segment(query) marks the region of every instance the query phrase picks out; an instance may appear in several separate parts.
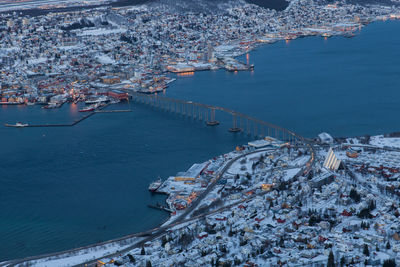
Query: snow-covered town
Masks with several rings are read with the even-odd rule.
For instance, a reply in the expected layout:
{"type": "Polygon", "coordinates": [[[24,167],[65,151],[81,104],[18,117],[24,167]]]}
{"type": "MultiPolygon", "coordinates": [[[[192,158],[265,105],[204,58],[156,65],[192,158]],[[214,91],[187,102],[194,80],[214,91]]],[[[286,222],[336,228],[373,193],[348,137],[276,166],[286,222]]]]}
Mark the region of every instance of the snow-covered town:
{"type": "Polygon", "coordinates": [[[342,0],[329,5],[322,1],[303,0],[292,1],[285,10],[279,11],[241,2],[224,6],[214,12],[195,12],[189,8],[180,10],[162,5],[153,4],[119,8],[105,7],[66,12],[53,12],[39,16],[20,15],[16,13],[0,13],[0,52],[2,71],[0,75],[0,105],[19,104],[52,104],[47,107],[59,107],[67,101],[83,101],[99,94],[106,95],[112,90],[132,91],[146,93],[164,92],[169,83],[180,76],[191,75],[196,71],[205,70],[213,70],[223,68],[229,71],[251,70],[255,67],[234,58],[262,44],[273,43],[280,40],[290,40],[311,35],[319,35],[325,39],[337,34],[350,38],[357,34],[361,27],[375,20],[396,19],[400,16],[400,8],[395,5],[366,5],[348,4],[342,0]]]}
{"type": "MultiPolygon", "coordinates": [[[[235,151],[215,159],[211,163],[222,162],[241,154],[247,155],[235,161],[220,179],[219,185],[205,198],[199,214],[209,213],[197,219],[179,225],[168,231],[161,237],[146,243],[115,260],[130,266],[198,266],[202,265],[223,266],[272,266],[285,265],[289,266],[324,265],[329,264],[329,254],[333,255],[333,266],[381,266],[395,261],[400,263],[400,231],[398,218],[400,214],[399,201],[400,192],[399,183],[400,139],[398,135],[355,138],[335,140],[324,132],[315,142],[316,159],[312,170],[305,176],[301,167],[305,166],[310,157],[306,149],[283,144],[277,147],[266,142],[265,147],[256,149],[253,142],[240,151],[235,151]]],[[[199,176],[195,181],[201,183],[199,176]]],[[[193,217],[198,214],[194,210],[193,217]]]]}
{"type": "MultiPolygon", "coordinates": [[[[155,181],[149,185],[149,194],[166,194],[166,202],[148,206],[168,213],[169,217],[156,228],[84,247],[25,259],[0,262],[0,266],[185,266],[394,266],[400,263],[400,132],[385,135],[335,138],[324,132],[313,138],[304,138],[285,129],[291,139],[256,134],[256,139],[206,161],[194,164],[189,169],[155,181]]],[[[197,12],[185,7],[179,8],[154,4],[120,7],[103,6],[75,11],[51,12],[45,15],[22,15],[15,13],[0,13],[0,105],[42,105],[47,109],[58,108],[68,102],[93,104],[82,111],[93,111],[138,95],[148,97],[143,103],[154,101],[153,94],[163,94],[170,83],[199,71],[210,71],[221,69],[228,71],[253,71],[258,67],[237,59],[258,46],[310,36],[352,38],[366,25],[378,20],[400,19],[400,6],[389,0],[390,4],[361,5],[350,1],[291,0],[286,10],[278,11],[239,1],[222,7],[214,12],[197,12]]],[[[215,106],[206,106],[206,123],[212,127],[220,122],[208,120],[209,112],[215,112],[215,106]]],[[[231,111],[235,126],[238,113],[231,111]]],[[[24,127],[28,125],[19,122],[11,127],[24,127]]],[[[201,104],[190,101],[182,104],[192,104],[198,108],[201,104]]],[[[241,132],[241,128],[233,127],[228,131],[241,132]]]]}
{"type": "Polygon", "coordinates": [[[76,251],[65,252],[55,256],[26,262],[35,266],[72,265],[86,262],[100,266],[286,266],[393,266],[400,261],[399,199],[400,195],[400,134],[396,133],[384,136],[365,136],[357,138],[332,138],[328,133],[321,133],[317,138],[304,142],[285,142],[269,137],[253,141],[231,152],[192,166],[188,171],[179,173],[163,181],[156,191],[168,194],[167,205],[171,216],[163,225],[147,232],[76,251]]]}

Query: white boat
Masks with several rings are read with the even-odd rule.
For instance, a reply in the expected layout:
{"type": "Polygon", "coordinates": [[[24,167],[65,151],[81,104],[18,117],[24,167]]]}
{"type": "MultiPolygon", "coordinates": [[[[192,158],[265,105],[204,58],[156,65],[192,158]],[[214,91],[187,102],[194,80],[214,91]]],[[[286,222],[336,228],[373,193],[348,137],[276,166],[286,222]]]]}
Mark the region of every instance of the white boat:
{"type": "Polygon", "coordinates": [[[98,104],[92,104],[92,105],[85,107],[79,110],[79,112],[88,112],[93,111],[98,108],[98,104]]]}
{"type": "Polygon", "coordinates": [[[62,104],[62,103],[49,102],[48,105],[43,106],[42,109],[51,109],[60,108],[62,104]]]}
{"type": "Polygon", "coordinates": [[[106,96],[101,96],[101,97],[93,99],[90,99],[86,101],[85,100],[85,104],[94,104],[98,103],[107,102],[109,101],[109,98],[106,96]]]}
{"type": "Polygon", "coordinates": [[[116,104],[122,102],[118,99],[112,99],[110,102],[110,104],[116,104]]]}
{"type": "Polygon", "coordinates": [[[151,183],[149,187],[149,191],[154,192],[162,185],[162,181],[163,180],[159,179],[158,180],[151,183]]]}
{"type": "Polygon", "coordinates": [[[168,79],[164,82],[167,84],[168,84],[175,81],[177,79],[175,78],[172,78],[168,79]]]}
{"type": "Polygon", "coordinates": [[[29,124],[25,124],[20,122],[15,123],[17,124],[5,124],[5,126],[10,127],[22,128],[25,127],[29,126],[29,124]]]}

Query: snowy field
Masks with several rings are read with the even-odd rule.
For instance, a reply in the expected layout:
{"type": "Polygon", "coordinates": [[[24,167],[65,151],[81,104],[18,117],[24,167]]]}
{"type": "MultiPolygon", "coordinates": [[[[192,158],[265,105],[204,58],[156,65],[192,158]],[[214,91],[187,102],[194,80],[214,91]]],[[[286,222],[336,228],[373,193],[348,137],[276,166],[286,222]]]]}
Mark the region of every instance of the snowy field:
{"type": "Polygon", "coordinates": [[[124,33],[128,30],[120,28],[122,29],[97,29],[85,30],[83,31],[78,35],[83,36],[94,36],[107,35],[120,33],[124,33]]]}
{"type": "Polygon", "coordinates": [[[400,138],[397,138],[385,137],[382,135],[377,135],[379,136],[375,136],[371,137],[370,142],[371,145],[374,145],[379,147],[383,147],[388,146],[386,147],[400,148],[400,138]]]}
{"type": "Polygon", "coordinates": [[[128,247],[134,243],[139,242],[142,238],[136,238],[129,240],[131,242],[125,242],[125,246],[117,242],[98,246],[87,249],[83,249],[76,252],[65,253],[57,256],[44,258],[36,261],[30,261],[29,266],[45,267],[54,266],[61,267],[68,266],[72,266],[86,262],[90,260],[97,259],[124,249],[128,247]]]}

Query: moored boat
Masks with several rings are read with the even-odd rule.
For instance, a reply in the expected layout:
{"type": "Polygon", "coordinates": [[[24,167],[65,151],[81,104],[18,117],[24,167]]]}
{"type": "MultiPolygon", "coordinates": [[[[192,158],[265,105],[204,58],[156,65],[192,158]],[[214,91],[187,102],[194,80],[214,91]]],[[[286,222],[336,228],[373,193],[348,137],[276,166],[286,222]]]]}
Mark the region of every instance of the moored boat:
{"type": "Polygon", "coordinates": [[[151,183],[149,187],[149,191],[154,192],[162,185],[162,180],[160,179],[157,180],[151,183]]]}
{"type": "Polygon", "coordinates": [[[111,100],[106,96],[102,96],[100,97],[86,100],[85,103],[86,104],[94,104],[106,102],[108,102],[111,100]]]}
{"type": "Polygon", "coordinates": [[[51,102],[46,105],[41,108],[45,109],[49,109],[60,108],[62,105],[62,103],[55,103],[51,102]]]}
{"type": "Polygon", "coordinates": [[[96,107],[95,105],[91,105],[89,106],[82,108],[84,109],[79,110],[79,112],[88,112],[93,111],[97,108],[96,107]]]}
{"type": "Polygon", "coordinates": [[[6,127],[12,127],[21,128],[29,126],[29,125],[25,123],[18,122],[15,124],[5,124],[6,127]]]}

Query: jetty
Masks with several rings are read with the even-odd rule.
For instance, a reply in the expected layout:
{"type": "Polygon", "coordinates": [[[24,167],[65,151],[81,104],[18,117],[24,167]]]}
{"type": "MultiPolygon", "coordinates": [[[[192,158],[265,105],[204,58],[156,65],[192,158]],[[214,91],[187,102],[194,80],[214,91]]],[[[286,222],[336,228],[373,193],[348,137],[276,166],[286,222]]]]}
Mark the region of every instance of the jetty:
{"type": "Polygon", "coordinates": [[[148,207],[151,208],[159,210],[162,210],[170,213],[174,212],[171,209],[163,205],[161,205],[158,203],[155,205],[149,204],[148,207]]]}
{"type": "MultiPolygon", "coordinates": [[[[23,126],[23,128],[34,127],[71,127],[94,115],[95,113],[95,111],[84,116],[79,119],[74,121],[73,123],[67,124],[27,124],[23,126]]],[[[9,124],[5,124],[6,127],[17,127],[17,126],[9,124]]]]}
{"type": "Polygon", "coordinates": [[[131,112],[132,110],[131,109],[125,110],[103,110],[111,104],[108,104],[90,113],[78,119],[71,123],[67,124],[24,124],[20,126],[6,123],[4,126],[9,127],[18,128],[37,127],[70,127],[74,126],[92,116],[97,113],[114,113],[127,112],[131,112]]]}
{"type": "Polygon", "coordinates": [[[93,112],[95,113],[117,113],[126,112],[130,112],[133,110],[128,109],[130,110],[99,110],[93,112]]]}

